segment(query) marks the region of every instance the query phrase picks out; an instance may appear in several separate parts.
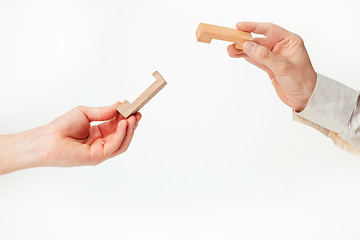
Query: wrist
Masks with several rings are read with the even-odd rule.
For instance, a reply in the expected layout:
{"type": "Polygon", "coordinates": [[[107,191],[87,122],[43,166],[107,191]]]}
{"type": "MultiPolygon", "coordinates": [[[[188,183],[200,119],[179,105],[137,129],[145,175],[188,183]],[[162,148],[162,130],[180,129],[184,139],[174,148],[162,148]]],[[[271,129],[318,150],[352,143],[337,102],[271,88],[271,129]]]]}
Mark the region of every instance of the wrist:
{"type": "Polygon", "coordinates": [[[305,82],[304,85],[303,90],[303,94],[298,104],[294,109],[296,112],[300,112],[304,110],[310,100],[311,96],[312,96],[316,85],[317,79],[317,75],[315,71],[313,70],[312,70],[305,82]]]}
{"type": "Polygon", "coordinates": [[[46,144],[46,132],[44,127],[39,127],[20,133],[0,136],[0,175],[12,172],[23,169],[35,167],[42,166],[46,158],[46,147],[43,146],[46,144]]]}
{"type": "Polygon", "coordinates": [[[307,104],[307,101],[306,103],[304,102],[300,104],[292,110],[294,110],[294,111],[298,113],[303,111],[305,108],[307,104]]]}

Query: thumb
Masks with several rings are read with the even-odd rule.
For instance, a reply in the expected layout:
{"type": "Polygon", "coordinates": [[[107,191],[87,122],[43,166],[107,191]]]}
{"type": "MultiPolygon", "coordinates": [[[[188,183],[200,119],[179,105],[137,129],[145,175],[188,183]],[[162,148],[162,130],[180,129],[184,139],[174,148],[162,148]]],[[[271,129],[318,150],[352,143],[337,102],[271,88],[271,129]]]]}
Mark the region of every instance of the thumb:
{"type": "Polygon", "coordinates": [[[264,65],[276,73],[276,69],[280,67],[285,64],[286,64],[286,59],[274,53],[267,48],[254,42],[246,41],[243,45],[243,51],[251,58],[257,62],[264,65]]]}
{"type": "Polygon", "coordinates": [[[84,115],[85,114],[90,122],[93,121],[102,121],[109,120],[117,116],[118,111],[117,113],[116,106],[120,104],[118,103],[112,104],[114,105],[103,107],[92,107],[80,106],[76,108],[81,111],[84,115]]]}

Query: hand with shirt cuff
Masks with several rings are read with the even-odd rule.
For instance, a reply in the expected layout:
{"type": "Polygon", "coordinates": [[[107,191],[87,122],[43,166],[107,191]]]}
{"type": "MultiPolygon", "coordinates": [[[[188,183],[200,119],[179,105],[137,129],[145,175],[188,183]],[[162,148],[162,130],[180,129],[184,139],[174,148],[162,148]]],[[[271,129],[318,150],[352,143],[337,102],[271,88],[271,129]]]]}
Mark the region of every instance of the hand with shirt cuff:
{"type": "Polygon", "coordinates": [[[229,56],[235,58],[243,58],[250,63],[258,67],[266,72],[271,80],[274,87],[280,99],[287,105],[298,112],[302,111],[305,107],[311,96],[316,84],[317,75],[313,67],[301,37],[282,28],[276,25],[268,23],[244,22],[240,22],[236,25],[239,30],[263,35],[267,38],[255,38],[252,42],[248,41],[244,43],[243,50],[236,49],[234,43],[228,47],[229,56]]]}
{"type": "Polygon", "coordinates": [[[229,56],[235,58],[243,58],[247,61],[265,71],[268,75],[279,97],[283,102],[294,110],[294,120],[301,122],[318,130],[333,140],[335,144],[349,152],[356,154],[360,154],[360,114],[360,104],[358,92],[340,83],[315,72],[301,37],[278,26],[270,23],[244,22],[238,22],[237,27],[241,31],[251,32],[264,35],[266,38],[255,38],[252,42],[248,41],[244,43],[243,50],[236,49],[234,43],[228,47],[229,56]]]}

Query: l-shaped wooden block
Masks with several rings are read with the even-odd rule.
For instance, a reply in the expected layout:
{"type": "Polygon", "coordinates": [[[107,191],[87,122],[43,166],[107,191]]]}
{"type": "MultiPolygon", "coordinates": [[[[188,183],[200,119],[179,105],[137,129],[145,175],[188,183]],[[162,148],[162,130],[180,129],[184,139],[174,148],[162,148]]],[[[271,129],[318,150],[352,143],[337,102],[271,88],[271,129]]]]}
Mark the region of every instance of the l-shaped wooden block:
{"type": "Polygon", "coordinates": [[[234,42],[237,49],[242,49],[242,46],[245,41],[252,41],[253,39],[251,33],[245,32],[240,30],[224,27],[213,25],[202,23],[200,23],[196,32],[197,41],[207,43],[211,43],[212,39],[222,40],[232,42],[234,42]]]}
{"type": "Polygon", "coordinates": [[[123,116],[127,118],[132,115],[139,111],[142,107],[154,97],[167,83],[160,74],[160,73],[156,71],[156,72],[152,73],[156,80],[150,87],[148,87],[131,105],[128,101],[124,100],[117,108],[118,112],[123,116]]]}

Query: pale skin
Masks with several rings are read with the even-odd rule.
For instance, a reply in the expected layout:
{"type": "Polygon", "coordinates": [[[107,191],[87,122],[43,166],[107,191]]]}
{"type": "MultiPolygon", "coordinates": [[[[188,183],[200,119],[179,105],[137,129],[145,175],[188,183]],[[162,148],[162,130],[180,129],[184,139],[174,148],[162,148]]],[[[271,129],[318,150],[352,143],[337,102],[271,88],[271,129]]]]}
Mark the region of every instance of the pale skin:
{"type": "Polygon", "coordinates": [[[43,126],[20,133],[8,135],[0,135],[0,175],[23,169],[35,167],[59,167],[92,166],[97,165],[106,160],[123,153],[128,149],[139,121],[141,120],[141,114],[137,113],[125,120],[117,111],[116,106],[121,103],[116,102],[114,105],[105,107],[89,107],[79,106],[59,117],[48,124],[43,126]],[[96,125],[91,125],[90,123],[96,121],[106,121],[96,125]]]}
{"type": "Polygon", "coordinates": [[[271,23],[249,22],[240,22],[235,25],[239,30],[261,34],[265,36],[264,38],[254,38],[254,40],[245,42],[243,46],[243,50],[236,49],[233,43],[228,48],[228,53],[230,57],[237,58],[243,58],[250,63],[258,67],[266,72],[271,80],[277,94],[282,101],[291,108],[298,112],[304,110],[314,90],[317,79],[317,75],[312,65],[303,41],[301,37],[278,26],[271,23]]]}
{"type": "MultiPolygon", "coordinates": [[[[120,103],[101,108],[78,107],[51,122],[44,126],[21,133],[9,135],[0,135],[0,175],[22,169],[44,166],[65,167],[95,165],[125,152],[130,144],[136,127],[141,118],[140,112],[125,120],[117,111],[115,107],[120,103]],[[92,121],[107,121],[98,125],[90,126],[92,121]]],[[[265,38],[256,38],[251,42],[245,42],[242,50],[236,49],[234,43],[228,47],[228,52],[231,57],[244,59],[263,70],[267,73],[280,99],[287,105],[296,111],[301,112],[306,106],[315,88],[317,77],[301,37],[280,27],[270,23],[242,22],[236,24],[239,30],[265,35],[265,38]]]]}

